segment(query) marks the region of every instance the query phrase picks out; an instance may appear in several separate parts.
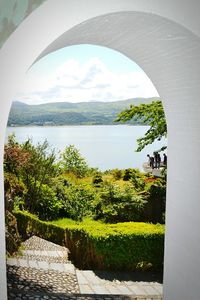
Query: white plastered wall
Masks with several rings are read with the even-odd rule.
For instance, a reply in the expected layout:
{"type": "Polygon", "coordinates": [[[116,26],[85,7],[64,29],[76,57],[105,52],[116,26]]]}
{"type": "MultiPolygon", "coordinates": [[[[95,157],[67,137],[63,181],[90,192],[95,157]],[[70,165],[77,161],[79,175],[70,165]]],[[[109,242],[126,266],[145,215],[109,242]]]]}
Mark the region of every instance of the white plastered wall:
{"type": "Polygon", "coordinates": [[[200,6],[197,1],[186,1],[170,0],[166,1],[148,0],[100,0],[48,0],[21,24],[8,40],[0,52],[0,93],[1,109],[0,128],[1,132],[0,147],[0,178],[1,182],[0,193],[0,209],[2,214],[0,220],[0,236],[1,240],[0,257],[1,284],[0,289],[1,299],[6,299],[4,236],[3,197],[3,174],[2,165],[5,128],[11,101],[22,83],[27,70],[35,60],[39,57],[62,47],[73,44],[88,43],[106,46],[122,52],[140,65],[151,79],[158,91],[163,101],[168,123],[168,154],[169,158],[168,169],[167,216],[167,226],[165,257],[164,295],[166,300],[195,300],[200,299],[199,287],[200,269],[200,236],[199,232],[200,224],[199,212],[200,146],[200,102],[199,98],[200,86],[200,24],[198,20],[198,13],[200,6]]]}

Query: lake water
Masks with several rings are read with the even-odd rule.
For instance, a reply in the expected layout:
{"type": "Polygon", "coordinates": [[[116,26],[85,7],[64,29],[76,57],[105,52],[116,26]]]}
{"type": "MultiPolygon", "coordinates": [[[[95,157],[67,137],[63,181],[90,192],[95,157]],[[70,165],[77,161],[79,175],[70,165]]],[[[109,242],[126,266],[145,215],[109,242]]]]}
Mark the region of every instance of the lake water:
{"type": "Polygon", "coordinates": [[[92,167],[97,167],[101,170],[113,169],[116,168],[123,169],[132,167],[142,169],[143,162],[147,161],[147,153],[151,154],[156,150],[160,149],[164,145],[166,145],[166,139],[148,146],[141,152],[135,152],[137,145],[136,139],[144,135],[148,128],[148,126],[109,125],[96,126],[64,126],[42,127],[7,127],[7,136],[11,133],[15,133],[17,141],[21,143],[28,138],[32,138],[33,143],[36,144],[47,139],[51,147],[52,147],[59,151],[63,151],[66,146],[73,144],[79,149],[81,154],[85,157],[88,163],[92,167]]]}

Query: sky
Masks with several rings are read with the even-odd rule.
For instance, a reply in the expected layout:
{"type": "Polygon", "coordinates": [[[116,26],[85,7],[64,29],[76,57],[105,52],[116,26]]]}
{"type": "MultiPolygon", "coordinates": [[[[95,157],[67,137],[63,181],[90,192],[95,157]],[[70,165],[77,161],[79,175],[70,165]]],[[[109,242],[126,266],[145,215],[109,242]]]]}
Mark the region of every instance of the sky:
{"type": "Polygon", "coordinates": [[[56,51],[46,56],[35,63],[27,73],[21,92],[17,94],[14,100],[23,102],[29,104],[37,104],[57,102],[77,102],[100,101],[106,102],[122,100],[141,97],[158,97],[158,94],[153,84],[141,68],[134,62],[119,52],[104,47],[91,45],[77,45],[64,48],[56,51]]]}

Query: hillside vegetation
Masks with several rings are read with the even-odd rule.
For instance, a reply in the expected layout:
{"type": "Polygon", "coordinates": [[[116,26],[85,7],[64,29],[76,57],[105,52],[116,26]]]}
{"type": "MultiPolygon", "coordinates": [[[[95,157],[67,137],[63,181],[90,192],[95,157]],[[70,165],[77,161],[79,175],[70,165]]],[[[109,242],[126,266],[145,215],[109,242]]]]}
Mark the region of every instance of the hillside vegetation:
{"type": "MultiPolygon", "coordinates": [[[[19,126],[36,125],[40,126],[55,125],[109,125],[113,124],[119,112],[125,109],[130,107],[131,104],[137,105],[143,103],[147,104],[153,102],[151,101],[156,100],[159,98],[139,98],[135,99],[121,101],[109,102],[81,102],[77,103],[63,102],[52,103],[36,105],[30,105],[20,102],[13,102],[9,116],[8,122],[7,126],[19,126]]],[[[133,119],[129,123],[136,124],[142,124],[142,121],[133,119]]]]}
{"type": "Polygon", "coordinates": [[[150,227],[143,223],[164,223],[164,218],[166,191],[166,177],[158,178],[131,168],[123,170],[115,169],[102,172],[89,166],[78,150],[74,145],[67,146],[58,159],[55,150],[50,149],[47,141],[34,145],[30,139],[20,144],[16,140],[14,135],[10,135],[5,146],[4,157],[4,186],[5,196],[7,253],[12,254],[17,250],[20,244],[20,235],[25,237],[25,233],[32,234],[57,242],[59,238],[61,243],[64,237],[68,236],[65,245],[71,245],[71,252],[76,260],[83,257],[79,254],[88,252],[88,261],[86,267],[93,265],[97,267],[116,269],[119,264],[119,258],[122,259],[120,268],[133,269],[144,262],[146,267],[146,262],[156,268],[161,266],[162,258],[157,261],[158,253],[163,253],[163,226],[150,227]],[[124,249],[130,249],[130,243],[132,243],[130,256],[135,258],[129,266],[129,258],[126,262],[127,253],[121,254],[120,245],[123,245],[124,249]],[[105,257],[114,257],[114,248],[116,255],[114,261],[107,261],[105,257]],[[154,234],[154,229],[162,228],[162,230],[154,234]],[[81,244],[84,248],[78,248],[77,242],[81,244]],[[140,253],[146,253],[141,259],[140,253]],[[100,257],[104,257],[101,265],[100,257]],[[157,240],[160,246],[157,247],[157,240]],[[65,232],[69,226],[69,231],[65,232]],[[91,252],[95,255],[90,256],[91,252]],[[136,224],[133,222],[141,222],[136,224]],[[93,259],[97,255],[97,259],[93,259]]]}

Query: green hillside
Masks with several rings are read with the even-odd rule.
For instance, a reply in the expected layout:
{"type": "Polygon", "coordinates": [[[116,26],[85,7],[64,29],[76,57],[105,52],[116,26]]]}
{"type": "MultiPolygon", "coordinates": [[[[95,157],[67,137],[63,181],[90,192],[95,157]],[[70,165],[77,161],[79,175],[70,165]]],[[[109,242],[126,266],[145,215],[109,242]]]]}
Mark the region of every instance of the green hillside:
{"type": "Polygon", "coordinates": [[[108,125],[113,124],[116,117],[119,112],[133,104],[137,105],[141,103],[149,103],[154,100],[158,100],[158,98],[138,98],[136,99],[126,100],[122,101],[108,102],[81,102],[77,103],[63,102],[52,103],[36,105],[28,105],[24,103],[20,102],[13,102],[9,116],[8,122],[7,126],[25,126],[36,125],[40,126],[55,125],[108,125]]]}

